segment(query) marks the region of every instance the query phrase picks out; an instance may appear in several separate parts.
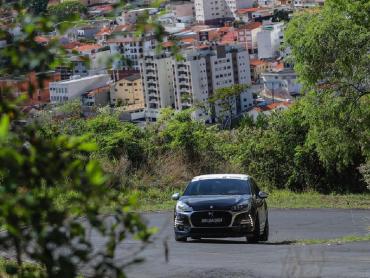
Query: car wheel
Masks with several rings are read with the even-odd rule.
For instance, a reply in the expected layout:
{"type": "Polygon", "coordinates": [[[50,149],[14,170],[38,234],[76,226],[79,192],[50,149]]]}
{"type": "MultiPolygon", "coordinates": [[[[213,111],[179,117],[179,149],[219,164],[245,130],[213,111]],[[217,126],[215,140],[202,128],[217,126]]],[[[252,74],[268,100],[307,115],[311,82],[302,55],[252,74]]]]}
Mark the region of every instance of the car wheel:
{"type": "Polygon", "coordinates": [[[175,240],[179,242],[186,242],[187,241],[187,237],[179,236],[180,235],[175,235],[175,240]]]}
{"type": "Polygon", "coordinates": [[[265,226],[264,229],[263,233],[260,237],[260,240],[263,241],[268,241],[269,235],[269,225],[268,218],[266,218],[265,226]]]}
{"type": "Polygon", "coordinates": [[[252,235],[246,237],[248,243],[257,243],[260,237],[260,230],[259,219],[258,215],[256,215],[255,226],[254,230],[252,235]]]}

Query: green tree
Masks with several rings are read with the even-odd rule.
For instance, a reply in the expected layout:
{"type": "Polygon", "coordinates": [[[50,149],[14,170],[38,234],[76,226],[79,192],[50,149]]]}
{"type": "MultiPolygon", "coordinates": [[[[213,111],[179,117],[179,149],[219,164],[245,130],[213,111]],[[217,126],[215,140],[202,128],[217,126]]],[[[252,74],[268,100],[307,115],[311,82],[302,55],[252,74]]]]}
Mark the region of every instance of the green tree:
{"type": "Polygon", "coordinates": [[[140,128],[131,123],[123,123],[119,120],[117,115],[109,115],[101,114],[94,118],[86,121],[85,126],[86,124],[85,132],[90,138],[96,142],[99,147],[99,152],[102,154],[114,159],[118,159],[122,156],[126,156],[134,168],[139,167],[145,160],[145,155],[142,142],[144,135],[140,128]]]}
{"type": "Polygon", "coordinates": [[[288,11],[284,10],[274,10],[272,20],[273,22],[288,21],[290,20],[289,13],[288,11]]]}
{"type": "Polygon", "coordinates": [[[285,35],[287,44],[291,47],[293,60],[295,64],[295,69],[299,75],[301,81],[310,89],[321,91],[329,88],[335,91],[336,94],[344,95],[355,100],[369,94],[370,82],[369,78],[370,72],[370,60],[369,56],[370,42],[370,24],[368,18],[370,6],[369,1],[363,0],[326,0],[323,8],[313,11],[296,14],[288,25],[285,35]]]}
{"type": "Polygon", "coordinates": [[[370,6],[369,1],[357,0],[327,0],[323,8],[295,15],[289,24],[286,33],[286,40],[292,51],[292,59],[298,74],[307,91],[312,91],[306,98],[304,111],[309,128],[307,143],[317,154],[320,161],[326,169],[327,179],[333,184],[338,177],[341,182],[343,188],[357,190],[365,187],[358,172],[360,165],[366,165],[369,158],[370,148],[368,139],[370,126],[369,115],[370,98],[369,93],[370,83],[369,79],[370,71],[370,60],[369,56],[370,42],[370,24],[368,18],[370,6]]]}
{"type": "MultiPolygon", "coordinates": [[[[143,223],[138,214],[130,212],[135,204],[135,198],[128,198],[124,201],[119,199],[117,192],[107,189],[108,178],[102,170],[97,162],[89,159],[91,152],[96,150],[96,146],[83,138],[56,134],[45,137],[36,123],[22,127],[17,126],[17,121],[23,118],[17,107],[17,101],[3,89],[0,93],[0,226],[5,229],[0,235],[0,246],[3,251],[15,252],[17,265],[7,265],[6,271],[10,274],[16,274],[20,277],[34,277],[35,274],[23,270],[23,261],[28,258],[41,265],[44,271],[41,277],[76,277],[79,272],[79,267],[88,265],[94,277],[124,277],[123,269],[126,264],[120,264],[114,260],[116,246],[130,233],[147,242],[151,233],[143,223]],[[105,246],[98,250],[94,249],[85,224],[99,234],[107,240],[105,246]],[[113,213],[109,218],[102,213],[103,206],[116,203],[113,213]],[[85,223],[80,220],[81,215],[85,216],[85,223]]],[[[21,34],[11,43],[0,50],[0,56],[6,61],[2,66],[2,74],[19,74],[33,71],[50,69],[58,65],[57,57],[60,52],[56,43],[44,48],[33,42],[39,32],[50,32],[53,25],[47,18],[28,15],[22,6],[14,5],[17,12],[14,25],[21,26],[21,34]]],[[[38,75],[40,84],[43,80],[43,75],[38,75]]],[[[6,32],[1,28],[0,37],[6,32]]]]}
{"type": "Polygon", "coordinates": [[[231,86],[218,89],[215,92],[209,99],[209,103],[215,107],[216,111],[219,110],[219,114],[218,119],[222,122],[225,127],[227,124],[230,129],[231,127],[231,121],[233,117],[233,111],[235,108],[236,100],[242,92],[246,90],[247,86],[240,84],[235,84],[231,86]]]}
{"type": "Polygon", "coordinates": [[[50,1],[46,0],[27,0],[29,1],[25,1],[26,5],[29,9],[33,15],[42,15],[47,11],[48,3],[50,1]]]}

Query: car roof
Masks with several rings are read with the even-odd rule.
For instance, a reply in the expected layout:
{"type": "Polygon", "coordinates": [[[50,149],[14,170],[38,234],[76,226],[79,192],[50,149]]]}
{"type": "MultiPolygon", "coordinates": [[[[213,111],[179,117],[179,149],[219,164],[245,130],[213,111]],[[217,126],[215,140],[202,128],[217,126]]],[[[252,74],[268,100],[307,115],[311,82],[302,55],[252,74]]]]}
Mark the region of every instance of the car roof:
{"type": "Polygon", "coordinates": [[[206,175],[203,175],[197,176],[192,179],[192,181],[196,181],[210,179],[234,179],[247,180],[251,177],[250,176],[243,174],[210,174],[206,175]]]}

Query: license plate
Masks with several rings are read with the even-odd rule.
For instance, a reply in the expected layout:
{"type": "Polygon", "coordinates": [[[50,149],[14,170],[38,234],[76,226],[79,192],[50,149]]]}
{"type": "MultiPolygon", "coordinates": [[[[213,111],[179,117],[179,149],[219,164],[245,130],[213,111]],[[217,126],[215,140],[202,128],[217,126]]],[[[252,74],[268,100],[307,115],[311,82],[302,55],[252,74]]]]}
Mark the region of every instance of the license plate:
{"type": "Polygon", "coordinates": [[[201,223],[222,223],[223,221],[223,219],[221,218],[211,218],[209,219],[201,219],[201,223]]]}

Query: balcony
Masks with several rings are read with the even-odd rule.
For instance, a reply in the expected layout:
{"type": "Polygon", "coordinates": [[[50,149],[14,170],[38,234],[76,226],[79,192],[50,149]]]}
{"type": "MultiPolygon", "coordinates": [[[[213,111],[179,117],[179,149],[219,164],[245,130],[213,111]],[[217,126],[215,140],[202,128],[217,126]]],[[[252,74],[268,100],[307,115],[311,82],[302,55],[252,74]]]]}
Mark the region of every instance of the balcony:
{"type": "Polygon", "coordinates": [[[188,85],[180,85],[179,87],[180,91],[184,89],[188,91],[190,90],[188,89],[190,89],[188,85]]]}
{"type": "Polygon", "coordinates": [[[159,101],[157,97],[149,97],[149,102],[154,103],[158,103],[158,101],[159,101]]]}
{"type": "Polygon", "coordinates": [[[184,75],[186,78],[188,75],[188,71],[179,70],[178,73],[179,76],[184,75]]]}
{"type": "Polygon", "coordinates": [[[145,63],[145,67],[149,69],[154,69],[155,68],[155,64],[153,63],[145,63]]]}
{"type": "Polygon", "coordinates": [[[156,75],[155,71],[147,71],[146,74],[148,77],[156,77],[156,75]]]}
{"type": "Polygon", "coordinates": [[[186,83],[186,85],[189,81],[189,79],[187,78],[179,78],[178,80],[181,85],[182,82],[182,84],[186,83]]]}

